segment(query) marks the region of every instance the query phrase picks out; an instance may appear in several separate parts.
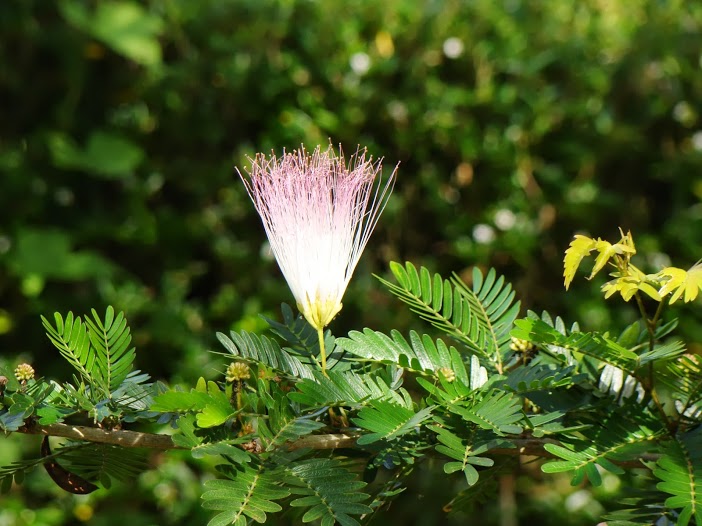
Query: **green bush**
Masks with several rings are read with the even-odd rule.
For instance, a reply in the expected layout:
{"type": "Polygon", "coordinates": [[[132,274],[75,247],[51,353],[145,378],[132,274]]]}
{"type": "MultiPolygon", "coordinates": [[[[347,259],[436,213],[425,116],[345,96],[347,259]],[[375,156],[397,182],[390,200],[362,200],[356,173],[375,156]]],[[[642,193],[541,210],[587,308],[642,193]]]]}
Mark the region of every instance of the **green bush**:
{"type": "MultiPolygon", "coordinates": [[[[644,0],[531,2],[524,0],[371,1],[216,0],[82,1],[5,0],[0,7],[0,173],[0,325],[1,365],[23,357],[43,375],[68,373],[59,362],[49,361],[38,315],[112,305],[127,313],[140,351],[138,367],[175,383],[217,373],[223,367],[206,351],[217,346],[214,330],[263,328],[259,313],[277,317],[279,303],[292,299],[265,242],[264,232],[233,167],[246,165],[245,155],[331,141],[351,151],[359,144],[385,159],[386,169],[400,161],[398,186],[345,298],[345,309],[331,327],[338,334],[359,326],[408,328],[415,322],[379,289],[371,273],[387,274],[387,260],[408,260],[446,274],[455,271],[469,281],[471,266],[494,267],[514,283],[525,308],[554,310],[592,330],[633,320],[635,309],[604,310],[595,287],[577,286],[569,296],[562,295],[562,252],[576,230],[612,237],[618,226],[636,231],[653,269],[671,259],[690,265],[699,259],[702,242],[702,54],[702,5],[682,0],[651,2],[644,0]]],[[[680,334],[699,352],[702,335],[699,314],[689,312],[680,334]]]]}

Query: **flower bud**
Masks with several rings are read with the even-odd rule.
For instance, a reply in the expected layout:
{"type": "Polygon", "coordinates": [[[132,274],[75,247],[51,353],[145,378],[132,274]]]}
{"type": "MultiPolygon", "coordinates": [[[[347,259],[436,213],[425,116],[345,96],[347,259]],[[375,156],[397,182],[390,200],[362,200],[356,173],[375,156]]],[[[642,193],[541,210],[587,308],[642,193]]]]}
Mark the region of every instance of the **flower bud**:
{"type": "Polygon", "coordinates": [[[456,379],[456,375],[454,371],[451,369],[446,367],[442,367],[437,370],[438,374],[442,376],[446,381],[450,383],[454,381],[456,379]]]}
{"type": "Polygon", "coordinates": [[[521,353],[528,353],[534,349],[534,345],[530,342],[526,340],[521,339],[512,337],[511,340],[510,349],[516,352],[521,353]]]}

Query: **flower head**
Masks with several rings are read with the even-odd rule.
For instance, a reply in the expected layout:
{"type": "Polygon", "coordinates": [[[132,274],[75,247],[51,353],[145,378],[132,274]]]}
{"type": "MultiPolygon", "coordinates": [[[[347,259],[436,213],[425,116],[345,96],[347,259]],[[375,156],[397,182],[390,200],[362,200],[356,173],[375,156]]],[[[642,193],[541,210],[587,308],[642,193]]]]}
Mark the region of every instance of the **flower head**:
{"type": "Polygon", "coordinates": [[[243,380],[250,378],[250,372],[249,367],[245,363],[239,362],[232,362],[228,367],[225,374],[225,378],[227,382],[231,383],[243,380]]]}
{"type": "Polygon", "coordinates": [[[30,380],[34,378],[35,372],[32,366],[26,363],[22,363],[17,366],[14,372],[15,376],[18,381],[25,383],[30,380]]]}
{"type": "Polygon", "coordinates": [[[303,315],[311,325],[319,331],[327,325],[342,308],[341,300],[355,268],[392,190],[396,171],[385,181],[375,182],[381,170],[381,160],[375,161],[363,150],[358,150],[346,163],[343,152],[336,153],[330,145],[324,152],[318,147],[310,154],[303,147],[290,153],[284,152],[281,157],[259,154],[251,160],[251,167],[246,176],[240,175],[261,218],[274,255],[303,315]]]}

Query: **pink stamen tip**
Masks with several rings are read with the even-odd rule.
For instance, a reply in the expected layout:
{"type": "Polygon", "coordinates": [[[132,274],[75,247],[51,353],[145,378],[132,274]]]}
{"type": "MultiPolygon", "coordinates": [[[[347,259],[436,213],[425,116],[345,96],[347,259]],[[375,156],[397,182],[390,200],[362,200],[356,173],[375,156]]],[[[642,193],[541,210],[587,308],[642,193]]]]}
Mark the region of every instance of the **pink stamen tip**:
{"type": "Polygon", "coordinates": [[[318,146],[310,155],[303,147],[290,153],[284,152],[280,158],[273,153],[268,157],[260,153],[249,159],[251,167],[245,174],[239,173],[261,218],[274,255],[302,313],[311,325],[318,329],[325,327],[341,308],[341,300],[355,268],[392,191],[396,177],[397,167],[384,182],[380,176],[382,159],[375,161],[361,148],[346,161],[340,148],[338,156],[331,145],[323,152],[318,146]]]}

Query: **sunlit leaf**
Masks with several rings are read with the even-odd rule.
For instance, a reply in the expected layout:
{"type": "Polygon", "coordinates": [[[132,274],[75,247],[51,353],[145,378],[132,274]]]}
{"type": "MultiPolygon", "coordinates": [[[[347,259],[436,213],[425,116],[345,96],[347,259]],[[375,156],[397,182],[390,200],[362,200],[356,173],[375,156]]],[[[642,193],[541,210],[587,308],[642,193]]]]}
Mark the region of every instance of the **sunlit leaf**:
{"type": "Polygon", "coordinates": [[[597,241],[586,236],[576,234],[565,253],[564,264],[564,283],[567,290],[583,258],[589,255],[590,252],[596,248],[597,241]]]}
{"type": "Polygon", "coordinates": [[[702,286],[702,259],[687,271],[674,267],[667,267],[660,271],[659,275],[664,278],[668,278],[667,282],[661,288],[659,292],[661,296],[666,296],[671,292],[670,304],[672,304],[682,297],[685,303],[695,300],[702,286]]]}

